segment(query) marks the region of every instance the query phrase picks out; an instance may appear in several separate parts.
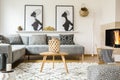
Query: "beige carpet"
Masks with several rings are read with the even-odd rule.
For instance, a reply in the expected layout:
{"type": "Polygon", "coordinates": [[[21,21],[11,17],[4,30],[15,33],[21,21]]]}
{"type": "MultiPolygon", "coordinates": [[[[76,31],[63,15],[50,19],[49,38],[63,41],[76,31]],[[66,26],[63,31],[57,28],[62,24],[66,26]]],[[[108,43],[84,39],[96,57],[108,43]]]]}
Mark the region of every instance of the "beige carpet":
{"type": "Polygon", "coordinates": [[[96,63],[80,63],[74,62],[72,63],[67,63],[68,68],[69,72],[69,74],[67,74],[65,68],[64,69],[64,64],[62,63],[55,63],[54,70],[52,67],[52,63],[45,63],[44,67],[42,72],[40,72],[41,63],[22,63],[17,67],[15,68],[16,80],[87,80],[87,67],[93,65],[99,65],[96,63]]]}

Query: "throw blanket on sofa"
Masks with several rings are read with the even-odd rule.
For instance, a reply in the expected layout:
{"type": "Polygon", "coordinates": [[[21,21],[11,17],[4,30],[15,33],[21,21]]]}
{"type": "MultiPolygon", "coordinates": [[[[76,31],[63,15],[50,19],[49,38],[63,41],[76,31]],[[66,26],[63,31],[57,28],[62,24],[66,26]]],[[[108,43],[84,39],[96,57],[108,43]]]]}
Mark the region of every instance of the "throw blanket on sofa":
{"type": "Polygon", "coordinates": [[[112,57],[113,50],[111,49],[101,49],[100,54],[102,60],[106,63],[114,62],[114,59],[112,57]]]}

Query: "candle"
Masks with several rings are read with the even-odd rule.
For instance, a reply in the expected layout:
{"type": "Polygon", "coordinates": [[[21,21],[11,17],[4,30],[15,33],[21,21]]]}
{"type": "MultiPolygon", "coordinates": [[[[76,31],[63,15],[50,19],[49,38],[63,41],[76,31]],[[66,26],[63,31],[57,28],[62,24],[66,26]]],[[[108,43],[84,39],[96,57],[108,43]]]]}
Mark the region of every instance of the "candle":
{"type": "Polygon", "coordinates": [[[11,71],[12,67],[12,65],[11,64],[7,64],[6,67],[6,71],[11,71]]]}

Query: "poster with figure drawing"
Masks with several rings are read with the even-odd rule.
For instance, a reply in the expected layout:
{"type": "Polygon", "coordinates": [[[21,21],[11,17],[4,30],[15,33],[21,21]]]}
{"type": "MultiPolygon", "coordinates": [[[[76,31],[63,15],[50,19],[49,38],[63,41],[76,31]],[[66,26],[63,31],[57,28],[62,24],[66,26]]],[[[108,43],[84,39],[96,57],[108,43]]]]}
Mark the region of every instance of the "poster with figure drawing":
{"type": "Polygon", "coordinates": [[[56,5],[56,23],[57,31],[73,31],[74,29],[74,7],[71,5],[56,5]]]}
{"type": "Polygon", "coordinates": [[[43,29],[43,5],[25,5],[25,12],[24,25],[24,29],[27,31],[42,31],[43,29]]]}

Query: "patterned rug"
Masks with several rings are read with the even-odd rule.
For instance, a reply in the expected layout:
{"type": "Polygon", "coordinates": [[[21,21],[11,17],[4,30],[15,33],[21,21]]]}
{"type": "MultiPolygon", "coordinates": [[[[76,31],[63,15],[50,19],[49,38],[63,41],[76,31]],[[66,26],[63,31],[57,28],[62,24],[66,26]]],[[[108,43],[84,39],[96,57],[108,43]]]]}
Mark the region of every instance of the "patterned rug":
{"type": "Polygon", "coordinates": [[[93,65],[99,65],[96,63],[80,63],[74,62],[72,63],[67,63],[68,68],[69,72],[69,74],[67,74],[65,68],[64,69],[64,64],[62,63],[55,63],[54,66],[54,70],[52,67],[53,64],[51,63],[45,63],[42,73],[41,71],[40,73],[41,63],[22,63],[17,67],[15,68],[16,80],[87,80],[87,67],[93,65]]]}

